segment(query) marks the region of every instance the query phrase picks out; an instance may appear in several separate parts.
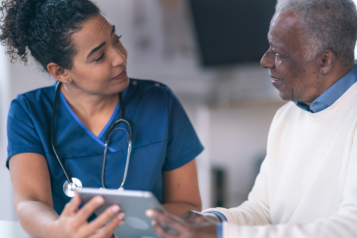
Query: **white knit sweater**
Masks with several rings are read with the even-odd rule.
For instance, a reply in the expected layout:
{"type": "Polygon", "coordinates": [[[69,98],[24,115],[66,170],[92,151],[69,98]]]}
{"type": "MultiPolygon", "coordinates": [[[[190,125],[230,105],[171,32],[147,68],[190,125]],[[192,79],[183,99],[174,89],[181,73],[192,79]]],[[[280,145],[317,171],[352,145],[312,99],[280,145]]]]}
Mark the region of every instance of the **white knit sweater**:
{"type": "Polygon", "coordinates": [[[278,110],[272,123],[268,139],[267,154],[253,188],[246,202],[235,208],[227,209],[221,208],[209,209],[205,211],[218,211],[224,214],[228,221],[223,224],[223,238],[296,238],[300,237],[319,238],[357,238],[357,98],[357,82],[331,106],[318,113],[309,113],[297,107],[294,103],[290,102],[278,110]]]}

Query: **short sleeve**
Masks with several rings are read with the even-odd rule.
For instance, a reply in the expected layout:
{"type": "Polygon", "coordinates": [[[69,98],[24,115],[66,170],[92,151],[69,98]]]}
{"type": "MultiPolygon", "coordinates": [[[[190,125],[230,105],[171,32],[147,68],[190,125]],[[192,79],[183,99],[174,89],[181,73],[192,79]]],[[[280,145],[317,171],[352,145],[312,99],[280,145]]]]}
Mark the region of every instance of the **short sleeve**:
{"type": "Polygon", "coordinates": [[[45,156],[44,150],[38,134],[35,129],[27,103],[26,99],[20,95],[14,100],[13,100],[10,106],[7,123],[7,127],[8,145],[7,149],[8,153],[6,164],[7,168],[9,168],[9,159],[13,156],[17,154],[24,153],[37,153],[45,156]]]}
{"type": "Polygon", "coordinates": [[[182,166],[196,158],[204,149],[198,138],[198,137],[190,121],[181,104],[177,98],[169,88],[168,91],[168,109],[169,113],[168,138],[167,150],[165,162],[163,168],[164,171],[168,171],[173,170],[182,166]]]}

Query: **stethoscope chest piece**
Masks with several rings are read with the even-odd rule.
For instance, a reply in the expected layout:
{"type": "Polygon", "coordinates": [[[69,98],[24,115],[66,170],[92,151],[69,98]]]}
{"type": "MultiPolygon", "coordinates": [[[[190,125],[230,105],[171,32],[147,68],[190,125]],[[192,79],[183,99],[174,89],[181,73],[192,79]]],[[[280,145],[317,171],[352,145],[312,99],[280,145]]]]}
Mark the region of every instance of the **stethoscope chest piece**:
{"type": "Polygon", "coordinates": [[[81,189],[83,186],[80,180],[76,178],[73,177],[72,180],[73,183],[70,183],[66,180],[64,184],[63,185],[63,190],[65,194],[69,197],[74,197],[76,188],[77,189],[81,189]]]}

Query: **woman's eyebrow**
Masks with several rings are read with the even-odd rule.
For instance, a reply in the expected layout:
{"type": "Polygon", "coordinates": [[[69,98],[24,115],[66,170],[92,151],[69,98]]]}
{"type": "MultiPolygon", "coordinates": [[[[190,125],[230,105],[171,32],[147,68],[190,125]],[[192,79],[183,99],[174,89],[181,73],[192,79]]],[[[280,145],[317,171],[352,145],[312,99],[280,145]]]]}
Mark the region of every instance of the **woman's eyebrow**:
{"type": "MultiPolygon", "coordinates": [[[[106,44],[106,42],[103,42],[103,43],[91,50],[92,51],[88,54],[87,59],[92,55],[106,44]]],[[[113,25],[113,30],[112,28],[111,37],[115,31],[115,25],[113,25]]]]}
{"type": "Polygon", "coordinates": [[[103,43],[91,50],[92,51],[88,54],[87,59],[92,55],[106,44],[106,42],[103,42],[103,43]]]}

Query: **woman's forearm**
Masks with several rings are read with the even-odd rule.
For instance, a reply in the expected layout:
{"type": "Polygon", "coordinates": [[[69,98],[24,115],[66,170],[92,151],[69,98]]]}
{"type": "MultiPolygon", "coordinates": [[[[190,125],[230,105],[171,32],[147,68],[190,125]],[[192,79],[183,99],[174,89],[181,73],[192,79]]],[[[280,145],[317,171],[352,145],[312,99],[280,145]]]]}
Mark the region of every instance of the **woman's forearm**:
{"type": "Polygon", "coordinates": [[[192,210],[197,211],[201,211],[201,205],[196,205],[183,202],[169,202],[171,203],[167,203],[163,204],[163,206],[167,212],[177,216],[179,217],[183,216],[186,212],[192,210]]]}
{"type": "Polygon", "coordinates": [[[23,201],[17,204],[16,208],[16,212],[19,220],[22,227],[31,237],[36,238],[51,238],[55,237],[55,233],[53,230],[54,223],[55,223],[59,216],[58,215],[51,206],[43,202],[26,200],[28,201],[23,201]]]}
{"type": "Polygon", "coordinates": [[[178,168],[164,173],[164,182],[163,205],[166,211],[179,217],[183,216],[186,212],[190,210],[201,211],[202,207],[201,197],[200,196],[198,182],[197,169],[195,160],[193,160],[178,168]]]}

